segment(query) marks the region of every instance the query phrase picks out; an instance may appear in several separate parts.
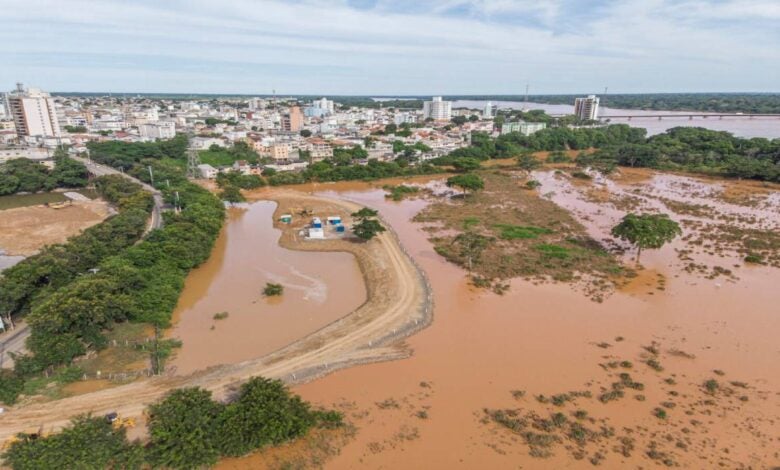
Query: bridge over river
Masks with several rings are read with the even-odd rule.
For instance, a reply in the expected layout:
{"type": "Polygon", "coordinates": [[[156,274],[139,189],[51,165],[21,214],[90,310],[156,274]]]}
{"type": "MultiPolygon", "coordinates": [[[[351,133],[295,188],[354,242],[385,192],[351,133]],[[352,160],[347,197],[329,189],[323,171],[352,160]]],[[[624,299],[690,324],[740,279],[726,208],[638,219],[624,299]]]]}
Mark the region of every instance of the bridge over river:
{"type": "Polygon", "coordinates": [[[605,115],[599,116],[598,120],[602,121],[607,120],[623,119],[630,121],[634,119],[650,119],[659,120],[677,118],[688,118],[689,120],[700,119],[712,119],[716,120],[731,119],[749,120],[758,119],[764,120],[773,119],[780,120],[780,114],[755,114],[733,113],[687,113],[653,114],[633,114],[605,115]]]}

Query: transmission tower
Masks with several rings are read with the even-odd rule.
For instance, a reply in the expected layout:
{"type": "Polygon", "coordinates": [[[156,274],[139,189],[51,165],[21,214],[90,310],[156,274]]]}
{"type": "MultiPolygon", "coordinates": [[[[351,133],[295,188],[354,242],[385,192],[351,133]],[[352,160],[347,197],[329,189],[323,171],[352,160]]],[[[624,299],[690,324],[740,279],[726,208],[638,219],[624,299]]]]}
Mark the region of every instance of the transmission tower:
{"type": "Polygon", "coordinates": [[[190,134],[188,137],[188,141],[190,142],[190,146],[187,150],[187,156],[188,160],[187,167],[187,176],[191,178],[198,178],[201,176],[200,171],[198,167],[200,164],[199,154],[197,149],[193,147],[191,142],[194,135],[190,134]]]}

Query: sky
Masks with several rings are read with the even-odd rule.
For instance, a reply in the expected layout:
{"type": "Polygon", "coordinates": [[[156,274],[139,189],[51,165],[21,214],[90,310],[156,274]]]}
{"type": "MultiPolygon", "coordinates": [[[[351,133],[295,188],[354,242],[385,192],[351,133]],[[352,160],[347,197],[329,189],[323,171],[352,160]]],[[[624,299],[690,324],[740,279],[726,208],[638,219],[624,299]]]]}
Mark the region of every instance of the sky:
{"type": "Polygon", "coordinates": [[[609,87],[609,93],[675,92],[780,92],[780,0],[191,0],[0,0],[0,90],[11,89],[17,81],[49,91],[183,93],[299,94],[388,95],[523,94],[528,83],[531,94],[598,93],[609,87]]]}

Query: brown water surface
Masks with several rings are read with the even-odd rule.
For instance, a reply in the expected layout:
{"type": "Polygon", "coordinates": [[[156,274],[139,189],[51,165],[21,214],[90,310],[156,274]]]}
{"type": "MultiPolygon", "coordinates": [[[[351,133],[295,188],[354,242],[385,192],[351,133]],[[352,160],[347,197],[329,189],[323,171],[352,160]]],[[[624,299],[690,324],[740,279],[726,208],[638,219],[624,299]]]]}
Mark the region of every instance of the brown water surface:
{"type": "Polygon", "coordinates": [[[423,231],[408,219],[424,205],[422,201],[387,202],[380,191],[353,191],[327,193],[375,207],[393,225],[407,249],[429,275],[436,299],[434,325],[408,340],[415,356],[407,360],[352,368],[295,388],[305,398],[329,406],[341,406],[360,429],[357,436],[328,466],[334,468],[530,468],[592,467],[588,460],[576,461],[561,448],[548,460],[533,459],[516,435],[482,422],[483,408],[520,407],[541,412],[545,409],[532,396],[586,389],[597,392],[613,380],[599,365],[609,359],[634,361],[633,378],[646,384],[646,402],[629,398],[605,405],[592,398],[577,404],[616,428],[641,426],[647,429],[638,433],[637,448],[631,457],[624,457],[606,447],[606,469],[656,465],[645,456],[651,435],[676,432],[696,419],[707,424],[694,432],[689,450],[670,449],[679,464],[697,468],[717,466],[719,454],[730,466],[766,464],[776,460],[777,421],[780,414],[780,351],[775,340],[780,332],[776,286],[780,278],[776,269],[756,268],[740,271],[738,282],[720,283],[694,277],[666,263],[674,257],[671,249],[648,254],[648,263],[656,269],[640,275],[641,294],[616,292],[602,304],[591,302],[565,284],[540,284],[516,281],[506,296],[472,290],[465,282],[464,272],[435,255],[423,231]],[[737,406],[716,404],[715,413],[694,408],[702,399],[701,382],[712,377],[749,383],[751,400],[737,406]],[[641,364],[644,346],[658,341],[664,370],[661,374],[641,364]],[[679,393],[678,406],[664,423],[650,414],[671,392],[679,393]],[[644,291],[660,273],[664,278],[664,290],[644,291]],[[668,353],[681,349],[695,356],[693,360],[668,353]],[[527,398],[517,401],[509,391],[524,390],[527,398]],[[715,369],[725,372],[725,379],[713,374],[715,369]],[[676,386],[662,380],[673,376],[676,386]],[[386,406],[391,397],[398,406],[386,406]],[[418,417],[421,410],[426,410],[426,419],[418,417]]]}
{"type": "Polygon", "coordinates": [[[259,357],[282,347],[349,313],[366,300],[365,284],[352,254],[333,252],[328,253],[291,251],[278,246],[280,231],[272,227],[275,202],[261,201],[229,209],[226,223],[209,260],[190,274],[174,314],[174,326],[168,335],[183,340],[183,346],[170,363],[181,374],[219,364],[232,363],[259,357]],[[266,282],[281,283],[285,289],[281,298],[266,298],[261,295],[266,282]],[[228,312],[227,319],[215,320],[214,313],[228,312]]]}

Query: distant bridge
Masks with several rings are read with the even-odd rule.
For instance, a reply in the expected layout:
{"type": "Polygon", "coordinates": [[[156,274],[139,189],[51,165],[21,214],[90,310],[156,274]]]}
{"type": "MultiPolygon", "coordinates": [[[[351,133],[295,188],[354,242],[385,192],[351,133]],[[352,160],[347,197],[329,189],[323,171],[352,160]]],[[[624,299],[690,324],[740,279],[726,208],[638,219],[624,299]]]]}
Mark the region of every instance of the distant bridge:
{"type": "Polygon", "coordinates": [[[599,116],[598,120],[617,119],[624,119],[630,121],[634,119],[651,119],[660,120],[674,118],[688,118],[689,120],[698,119],[710,119],[723,120],[724,118],[731,119],[746,119],[750,120],[755,119],[780,119],[780,114],[749,114],[725,113],[721,114],[715,113],[679,113],[675,114],[635,114],[607,115],[599,116]]]}

